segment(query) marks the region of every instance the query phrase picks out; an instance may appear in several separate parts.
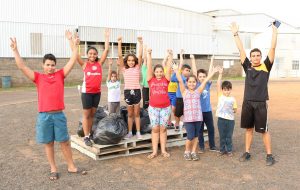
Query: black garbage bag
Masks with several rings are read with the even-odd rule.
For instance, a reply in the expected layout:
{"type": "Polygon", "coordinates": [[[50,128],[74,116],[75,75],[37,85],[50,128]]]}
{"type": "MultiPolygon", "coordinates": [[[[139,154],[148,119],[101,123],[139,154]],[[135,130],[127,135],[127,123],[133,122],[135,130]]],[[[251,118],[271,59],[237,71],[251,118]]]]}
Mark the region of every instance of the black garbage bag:
{"type": "Polygon", "coordinates": [[[127,107],[125,106],[121,106],[120,109],[120,114],[123,119],[127,124],[128,120],[127,122],[128,117],[128,113],[127,115],[128,111],[127,113],[127,107]]]}
{"type": "MultiPolygon", "coordinates": [[[[93,124],[91,133],[91,135],[97,126],[99,122],[100,121],[107,116],[108,111],[103,107],[99,106],[97,109],[97,110],[94,116],[93,124]]],[[[80,137],[84,137],[84,134],[82,124],[82,118],[80,118],[79,123],[77,130],[77,135],[80,137]]]]}
{"type": "Polygon", "coordinates": [[[97,109],[97,110],[94,117],[94,123],[97,123],[108,115],[108,113],[107,115],[108,111],[104,109],[104,107],[99,106],[97,109]]]}
{"type": "MultiPolygon", "coordinates": [[[[82,118],[80,118],[79,123],[77,130],[77,135],[80,137],[84,137],[84,133],[82,125],[82,118]]],[[[94,120],[92,128],[91,134],[93,134],[93,132],[96,128],[98,123],[94,122],[96,121],[94,120]]]]}
{"type": "MultiPolygon", "coordinates": [[[[140,129],[141,134],[151,133],[152,129],[150,124],[150,120],[149,116],[148,111],[142,108],[140,110],[140,125],[141,129],[140,129]]],[[[135,120],[133,123],[133,134],[136,134],[136,129],[135,120]]]]}
{"type": "Polygon", "coordinates": [[[123,119],[123,118],[118,114],[113,113],[103,119],[98,123],[97,127],[94,132],[93,137],[93,139],[94,143],[102,145],[115,144],[119,143],[126,135],[128,131],[126,122],[123,119]]]}

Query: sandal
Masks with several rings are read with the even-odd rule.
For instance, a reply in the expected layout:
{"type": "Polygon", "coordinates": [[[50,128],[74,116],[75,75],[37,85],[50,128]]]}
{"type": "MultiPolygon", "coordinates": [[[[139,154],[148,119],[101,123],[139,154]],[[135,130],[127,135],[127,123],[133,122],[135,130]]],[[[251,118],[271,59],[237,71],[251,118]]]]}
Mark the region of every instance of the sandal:
{"type": "Polygon", "coordinates": [[[152,159],[158,156],[156,155],[158,154],[153,154],[153,153],[147,156],[148,159],[152,159]]]}
{"type": "Polygon", "coordinates": [[[57,172],[50,172],[49,175],[49,179],[52,181],[60,179],[59,178],[59,173],[57,172]]]}
{"type": "Polygon", "coordinates": [[[161,154],[164,158],[169,158],[170,156],[170,154],[166,152],[165,152],[161,154]]]}
{"type": "Polygon", "coordinates": [[[75,174],[86,175],[87,173],[87,171],[86,170],[77,168],[77,171],[72,172],[74,171],[70,171],[68,170],[69,175],[70,174],[75,174]]]}

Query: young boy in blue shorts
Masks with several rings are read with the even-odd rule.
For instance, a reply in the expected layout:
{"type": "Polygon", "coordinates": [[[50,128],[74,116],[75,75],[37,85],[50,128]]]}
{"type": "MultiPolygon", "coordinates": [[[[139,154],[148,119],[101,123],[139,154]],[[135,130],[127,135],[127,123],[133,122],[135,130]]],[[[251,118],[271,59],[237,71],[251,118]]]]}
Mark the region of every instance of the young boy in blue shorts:
{"type": "Polygon", "coordinates": [[[69,74],[75,63],[78,52],[78,48],[79,40],[77,36],[72,37],[74,38],[69,39],[72,50],[72,56],[67,64],[62,69],[58,70],[56,68],[56,59],[54,55],[50,54],[46,54],[43,59],[43,69],[44,73],[35,72],[25,65],[18,51],[16,38],[11,38],[11,44],[10,46],[14,55],[17,67],[22,71],[24,75],[36,84],[38,96],[38,109],[39,113],[37,117],[36,128],[36,140],[37,142],[45,145],[45,150],[48,161],[50,165],[50,169],[49,180],[56,180],[60,177],[55,163],[54,154],[54,141],[60,142],[61,148],[68,165],[68,172],[71,173],[81,174],[83,175],[88,173],[86,171],[78,169],[74,164],[69,140],[69,136],[67,126],[67,121],[63,111],[65,107],[64,104],[64,78],[69,74]]]}

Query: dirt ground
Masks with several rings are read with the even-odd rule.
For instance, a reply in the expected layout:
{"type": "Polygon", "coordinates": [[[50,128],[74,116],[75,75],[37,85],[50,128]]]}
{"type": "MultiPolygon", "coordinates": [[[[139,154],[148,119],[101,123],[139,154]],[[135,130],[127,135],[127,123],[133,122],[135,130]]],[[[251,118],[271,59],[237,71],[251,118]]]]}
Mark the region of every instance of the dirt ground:
{"type": "MultiPolygon", "coordinates": [[[[200,155],[200,162],[186,161],[183,158],[184,147],[169,148],[172,157],[168,159],[160,157],[149,161],[145,154],[102,161],[95,161],[73,149],[73,156],[77,166],[88,169],[88,176],[71,175],[67,173],[67,168],[58,144],[56,144],[56,159],[61,175],[60,179],[54,182],[48,180],[49,167],[45,157],[43,146],[35,143],[35,120],[37,113],[37,98],[35,90],[24,90],[0,91],[0,189],[113,189],[214,189],[266,189],[270,190],[277,189],[300,189],[300,140],[300,80],[285,80],[281,81],[273,80],[269,82],[270,99],[269,104],[269,123],[272,140],[273,153],[278,163],[271,167],[265,166],[265,151],[260,134],[255,133],[252,148],[252,160],[246,163],[241,163],[237,160],[244,150],[244,130],[240,128],[240,115],[244,85],[243,81],[233,81],[233,95],[237,98],[239,108],[236,117],[236,124],[233,137],[234,157],[218,157],[216,153],[207,151],[200,155]]],[[[65,89],[65,101],[66,107],[65,112],[67,116],[70,134],[75,134],[78,124],[78,120],[81,115],[81,104],[77,88],[65,89]]],[[[215,85],[212,90],[212,107],[216,107],[215,85]]],[[[105,104],[107,97],[106,92],[102,92],[101,105],[105,104]]],[[[220,143],[216,126],[216,144],[220,143]]]]}

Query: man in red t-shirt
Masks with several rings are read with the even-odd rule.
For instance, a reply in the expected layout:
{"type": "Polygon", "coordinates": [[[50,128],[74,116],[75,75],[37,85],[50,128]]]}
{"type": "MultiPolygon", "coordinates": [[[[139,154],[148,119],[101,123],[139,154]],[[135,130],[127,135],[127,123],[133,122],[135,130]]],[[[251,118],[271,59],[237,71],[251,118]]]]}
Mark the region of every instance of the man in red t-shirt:
{"type": "Polygon", "coordinates": [[[39,113],[37,118],[36,129],[36,141],[39,143],[44,144],[47,158],[51,168],[49,176],[49,180],[56,180],[60,177],[55,163],[54,154],[54,141],[60,142],[62,151],[68,164],[68,173],[86,174],[86,171],[76,168],[73,161],[71,149],[69,141],[69,136],[67,126],[66,118],[63,112],[64,106],[64,78],[69,74],[75,63],[78,52],[78,48],[79,40],[76,34],[74,36],[70,41],[70,45],[72,48],[72,56],[67,64],[62,69],[58,70],[56,68],[56,59],[54,55],[50,54],[45,54],[43,61],[43,69],[44,73],[39,73],[33,71],[25,65],[18,51],[16,38],[11,38],[11,45],[10,45],[14,55],[17,67],[22,71],[24,75],[36,84],[38,96],[38,109],[39,113]]]}

